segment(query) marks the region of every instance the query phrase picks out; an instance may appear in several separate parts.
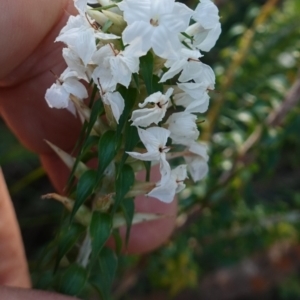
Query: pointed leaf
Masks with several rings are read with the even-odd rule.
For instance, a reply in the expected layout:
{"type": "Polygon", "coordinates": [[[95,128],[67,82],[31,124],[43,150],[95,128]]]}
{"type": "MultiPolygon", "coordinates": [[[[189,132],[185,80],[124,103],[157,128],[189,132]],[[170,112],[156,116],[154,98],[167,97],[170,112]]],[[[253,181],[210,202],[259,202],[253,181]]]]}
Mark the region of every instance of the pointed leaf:
{"type": "Polygon", "coordinates": [[[76,264],[71,264],[61,277],[59,286],[58,291],[61,293],[73,296],[77,296],[81,291],[84,287],[88,277],[87,271],[83,268],[80,266],[76,264]]]}
{"type": "Polygon", "coordinates": [[[124,134],[126,138],[125,140],[124,151],[123,156],[121,160],[120,165],[119,167],[121,168],[124,164],[129,155],[125,152],[130,151],[132,151],[139,141],[140,139],[138,134],[137,127],[133,126],[129,126],[131,125],[129,123],[125,131],[125,134],[124,134]]]}
{"type": "Polygon", "coordinates": [[[86,130],[86,134],[88,137],[90,133],[99,116],[103,113],[104,109],[104,106],[102,101],[101,100],[97,100],[93,105],[91,112],[90,119],[88,123],[88,125],[86,130]]]}
{"type": "Polygon", "coordinates": [[[134,198],[126,198],[121,205],[122,210],[126,221],[126,237],[125,241],[126,245],[127,246],[129,238],[132,221],[133,220],[135,207],[134,202],[134,198]]]}
{"type": "Polygon", "coordinates": [[[154,63],[153,56],[150,50],[145,56],[140,57],[140,73],[142,76],[144,80],[146,87],[146,88],[148,95],[151,95],[153,92],[153,88],[152,84],[153,74],[154,63]]]}
{"type": "Polygon", "coordinates": [[[92,261],[94,261],[98,256],[102,248],[110,236],[111,235],[112,227],[112,219],[110,215],[106,213],[103,213],[98,211],[94,211],[89,229],[92,242],[92,261]]]}
{"type": "Polygon", "coordinates": [[[137,73],[133,73],[132,76],[135,84],[138,91],[140,91],[139,82],[139,77],[137,73]]]}
{"type": "MultiPolygon", "coordinates": [[[[76,144],[74,150],[78,148],[82,143],[83,141],[83,145],[79,153],[76,158],[75,162],[72,169],[67,183],[67,187],[70,187],[72,180],[74,177],[75,171],[84,154],[84,151],[88,150],[88,145],[89,143],[86,139],[84,142],[84,137],[89,137],[89,135],[98,117],[103,111],[104,110],[102,101],[98,100],[94,104],[91,111],[90,123],[84,122],[84,123],[83,127],[80,133],[80,137],[76,144]]],[[[91,102],[92,100],[94,98],[91,98],[91,102]]]]}
{"type": "Polygon", "coordinates": [[[75,223],[63,228],[63,229],[60,234],[58,246],[57,256],[56,261],[56,265],[55,269],[57,269],[57,267],[63,257],[70,251],[77,241],[83,234],[85,230],[85,228],[81,225],[75,223]]]}
{"type": "Polygon", "coordinates": [[[119,137],[125,125],[130,125],[130,124],[128,120],[134,106],[137,93],[137,90],[133,88],[126,89],[125,87],[120,87],[118,91],[120,92],[123,98],[125,103],[125,107],[121,116],[119,120],[119,123],[117,127],[117,137],[119,137]]]}
{"type": "Polygon", "coordinates": [[[125,164],[122,168],[118,174],[118,176],[115,183],[115,189],[116,193],[115,200],[114,210],[115,212],[118,207],[120,203],[121,204],[125,196],[131,188],[133,185],[135,181],[135,177],[134,172],[131,166],[125,164]]]}
{"type": "Polygon", "coordinates": [[[146,171],[146,176],[145,181],[148,182],[150,181],[151,165],[151,162],[145,161],[144,160],[144,164],[146,171]]]}
{"type": "Polygon", "coordinates": [[[100,180],[105,170],[115,157],[118,144],[118,140],[117,139],[114,131],[106,131],[101,137],[99,141],[98,148],[98,157],[99,161],[97,176],[98,180],[100,180]]]}
{"type": "Polygon", "coordinates": [[[81,176],[78,182],[76,192],[76,197],[73,209],[71,215],[71,220],[72,220],[79,208],[87,199],[93,192],[96,182],[96,175],[97,175],[95,170],[88,170],[81,176]]]}
{"type": "Polygon", "coordinates": [[[103,300],[107,300],[111,299],[111,289],[117,268],[117,258],[115,254],[112,250],[108,248],[104,248],[101,252],[98,262],[94,267],[89,282],[99,291],[101,295],[103,300]]]}
{"type": "Polygon", "coordinates": [[[112,234],[114,239],[115,245],[115,250],[117,255],[120,255],[122,248],[122,239],[121,237],[118,229],[114,229],[112,234]]]}
{"type": "Polygon", "coordinates": [[[159,91],[163,93],[164,87],[163,83],[159,83],[160,78],[156,75],[153,75],[152,81],[153,91],[154,92],[155,92],[159,91]]]}

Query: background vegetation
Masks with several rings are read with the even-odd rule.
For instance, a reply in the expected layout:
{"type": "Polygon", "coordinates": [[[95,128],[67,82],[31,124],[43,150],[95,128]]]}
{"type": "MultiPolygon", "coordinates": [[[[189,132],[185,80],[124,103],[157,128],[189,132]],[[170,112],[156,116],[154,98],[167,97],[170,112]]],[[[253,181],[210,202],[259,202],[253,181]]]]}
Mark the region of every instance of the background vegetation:
{"type": "MultiPolygon", "coordinates": [[[[220,0],[214,2],[219,6],[223,31],[215,48],[202,60],[213,66],[217,76],[216,91],[212,92],[209,113],[203,117],[204,122],[200,124],[201,140],[210,141],[210,172],[208,177],[198,185],[192,185],[181,194],[177,229],[172,237],[164,247],[151,254],[140,257],[122,257],[113,290],[115,299],[300,299],[300,246],[299,242],[300,232],[300,107],[298,102],[300,98],[300,28],[299,24],[300,4],[299,0],[254,0],[231,1],[220,0]]],[[[58,204],[48,200],[40,200],[41,195],[53,190],[36,156],[23,148],[1,122],[0,164],[5,174],[21,225],[28,257],[32,262],[33,278],[43,278],[35,283],[42,288],[48,274],[36,272],[36,257],[44,246],[53,236],[64,209],[58,204]]],[[[188,1],[191,8],[196,5],[195,1],[188,1]]]]}

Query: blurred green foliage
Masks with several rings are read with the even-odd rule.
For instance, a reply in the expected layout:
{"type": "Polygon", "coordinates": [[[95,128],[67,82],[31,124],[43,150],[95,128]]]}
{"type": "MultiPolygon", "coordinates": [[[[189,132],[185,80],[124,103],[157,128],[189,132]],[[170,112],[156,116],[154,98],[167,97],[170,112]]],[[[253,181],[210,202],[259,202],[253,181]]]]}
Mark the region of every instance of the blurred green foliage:
{"type": "MultiPolygon", "coordinates": [[[[243,259],[266,249],[275,243],[282,240],[299,243],[300,217],[300,107],[298,103],[288,112],[280,126],[269,126],[266,122],[267,118],[279,107],[293,84],[299,75],[300,59],[300,0],[280,0],[263,23],[255,27],[255,20],[259,16],[266,1],[240,1],[220,1],[220,12],[223,32],[217,44],[210,53],[206,54],[203,61],[213,66],[217,76],[216,92],[211,92],[211,101],[210,110],[214,110],[221,97],[223,102],[220,110],[217,115],[215,126],[210,139],[210,172],[207,178],[198,185],[191,185],[180,196],[180,212],[179,221],[187,217],[190,210],[198,204],[203,208],[193,223],[177,233],[164,247],[147,256],[143,264],[143,272],[132,289],[132,293],[145,294],[163,289],[173,296],[185,289],[196,287],[199,281],[215,270],[238,263],[243,259]],[[232,70],[234,57],[244,51],[242,43],[251,29],[254,35],[244,54],[244,59],[234,70],[232,83],[227,85],[225,90],[218,91],[232,70]],[[244,154],[241,161],[240,157],[249,137],[258,132],[258,138],[244,154]]],[[[39,240],[39,236],[32,242],[25,227],[37,224],[36,232],[47,232],[49,240],[53,234],[57,218],[62,214],[58,205],[47,202],[40,203],[39,195],[52,190],[39,166],[37,157],[22,148],[1,122],[0,133],[2,142],[0,146],[0,164],[3,168],[13,197],[17,199],[16,208],[23,230],[28,256],[33,257],[43,246],[45,239],[39,240]]],[[[300,299],[299,279],[300,274],[293,274],[276,287],[274,299],[300,299]]],[[[118,280],[123,277],[126,271],[139,265],[140,258],[122,257],[118,273],[118,280]]],[[[35,272],[35,277],[39,278],[40,286],[46,288],[52,275],[48,271],[43,275],[35,272]]],[[[209,115],[200,131],[205,135],[210,120],[209,115]]],[[[126,294],[118,297],[122,299],[131,299],[131,294],[126,294]]]]}

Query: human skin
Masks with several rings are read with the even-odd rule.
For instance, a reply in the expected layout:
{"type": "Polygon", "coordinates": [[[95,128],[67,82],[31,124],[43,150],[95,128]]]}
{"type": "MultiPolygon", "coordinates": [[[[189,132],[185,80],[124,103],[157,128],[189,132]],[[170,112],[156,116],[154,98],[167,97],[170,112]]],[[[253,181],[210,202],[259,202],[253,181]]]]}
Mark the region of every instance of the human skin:
{"type": "MultiPolygon", "coordinates": [[[[45,90],[52,85],[55,79],[50,71],[60,75],[65,68],[65,64],[62,59],[61,52],[63,45],[59,43],[52,43],[66,22],[69,15],[76,13],[71,0],[0,0],[0,16],[0,114],[8,126],[21,142],[26,147],[39,155],[42,164],[57,191],[62,193],[69,171],[50,149],[44,141],[45,138],[66,151],[71,151],[76,141],[81,125],[78,119],[65,110],[50,109],[44,99],[45,90]]],[[[30,288],[31,285],[19,230],[9,195],[8,194],[2,174],[0,174],[0,285],[22,288],[30,288]]],[[[143,197],[139,197],[136,201],[136,211],[162,213],[169,216],[163,219],[133,226],[127,252],[132,253],[143,253],[153,250],[165,242],[172,232],[175,223],[176,203],[166,204],[154,199],[143,197]]],[[[0,287],[0,298],[9,300],[28,299],[41,299],[41,295],[32,290],[19,290],[0,287]]],[[[71,299],[66,297],[43,294],[43,299],[71,299]]]]}

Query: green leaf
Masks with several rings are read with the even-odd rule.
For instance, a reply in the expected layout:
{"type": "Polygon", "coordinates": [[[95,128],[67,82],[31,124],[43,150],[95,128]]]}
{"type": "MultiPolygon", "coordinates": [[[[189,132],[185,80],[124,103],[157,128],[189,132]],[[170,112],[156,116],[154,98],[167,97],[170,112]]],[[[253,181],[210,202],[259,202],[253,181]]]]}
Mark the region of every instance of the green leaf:
{"type": "Polygon", "coordinates": [[[81,176],[78,182],[76,192],[76,197],[73,209],[71,215],[71,220],[72,220],[79,208],[93,192],[96,182],[96,176],[97,174],[95,170],[88,170],[81,176]]]}
{"type": "Polygon", "coordinates": [[[90,120],[89,121],[86,132],[86,136],[89,136],[92,129],[100,114],[101,115],[103,113],[104,109],[103,103],[100,99],[96,101],[95,102],[91,110],[90,120]]]}
{"type": "Polygon", "coordinates": [[[140,90],[139,83],[139,77],[137,73],[134,73],[132,74],[134,82],[138,91],[140,90]]]}
{"type": "Polygon", "coordinates": [[[85,121],[80,132],[80,134],[78,139],[73,149],[73,153],[74,152],[78,149],[79,153],[76,158],[75,162],[72,168],[66,185],[67,186],[67,190],[68,192],[71,187],[71,184],[74,179],[74,177],[75,171],[79,163],[81,157],[80,156],[81,149],[79,150],[79,146],[84,142],[84,139],[86,131],[88,125],[85,121]]]}
{"type": "Polygon", "coordinates": [[[88,275],[86,270],[80,266],[76,264],[71,264],[61,277],[58,289],[59,292],[65,294],[73,296],[77,296],[81,291],[84,287],[87,280],[88,275]]]}
{"type": "Polygon", "coordinates": [[[90,98],[88,105],[90,109],[91,108],[92,108],[93,105],[95,100],[96,94],[98,93],[98,89],[97,85],[94,84],[94,86],[93,83],[92,79],[89,84],[90,87],[92,84],[93,86],[92,92],[90,98]]]}
{"type": "Polygon", "coordinates": [[[104,248],[101,252],[100,257],[97,263],[94,267],[90,277],[89,282],[99,291],[101,295],[103,300],[111,300],[111,289],[117,268],[117,262],[118,264],[117,258],[115,254],[112,250],[108,248],[104,248]]]}
{"type": "Polygon", "coordinates": [[[129,155],[125,152],[130,151],[132,151],[139,141],[140,140],[136,126],[131,126],[129,123],[127,127],[126,126],[125,134],[124,134],[126,138],[125,140],[124,151],[123,156],[120,163],[120,168],[123,166],[126,160],[129,155]]]}
{"type": "Polygon", "coordinates": [[[151,162],[145,161],[144,160],[144,165],[146,169],[146,179],[145,177],[146,182],[149,182],[150,180],[151,166],[151,162]]]}
{"type": "Polygon", "coordinates": [[[61,259],[70,251],[77,241],[82,235],[84,233],[85,229],[82,225],[75,223],[71,224],[63,229],[60,234],[59,239],[57,254],[56,260],[55,269],[57,269],[61,259]]]}
{"type": "Polygon", "coordinates": [[[153,75],[152,81],[153,91],[154,92],[155,92],[159,91],[163,93],[164,86],[163,83],[159,83],[160,78],[156,75],[153,75]]]}
{"type": "Polygon", "coordinates": [[[114,131],[106,131],[101,137],[99,141],[98,148],[98,164],[97,179],[100,180],[105,170],[115,157],[118,143],[116,136],[114,131]]]}
{"type": "Polygon", "coordinates": [[[106,213],[103,213],[98,211],[94,211],[89,229],[92,242],[92,257],[91,261],[93,262],[98,256],[102,248],[110,236],[111,235],[112,227],[112,219],[110,215],[106,213]]]}
{"type": "Polygon", "coordinates": [[[135,181],[135,177],[134,172],[131,166],[125,164],[121,169],[115,182],[115,189],[116,193],[115,200],[114,211],[116,211],[116,210],[122,201],[133,185],[135,181]]]}
{"type": "Polygon", "coordinates": [[[120,87],[118,90],[124,99],[125,105],[125,107],[121,116],[120,115],[119,123],[117,127],[117,138],[119,138],[121,134],[124,127],[125,126],[130,126],[130,124],[128,120],[134,106],[136,97],[137,95],[137,90],[134,88],[130,88],[128,89],[124,87],[120,87]]]}
{"type": "Polygon", "coordinates": [[[126,237],[125,242],[127,246],[128,243],[132,222],[134,215],[135,206],[134,203],[134,198],[126,198],[121,205],[122,210],[126,221],[126,237]]]}
{"type": "Polygon", "coordinates": [[[153,76],[154,60],[151,51],[147,51],[149,52],[144,56],[140,57],[140,73],[142,76],[144,80],[146,87],[146,88],[148,95],[152,94],[153,92],[153,87],[152,82],[153,76]]]}
{"type": "Polygon", "coordinates": [[[94,104],[91,111],[90,121],[89,123],[85,122],[84,123],[82,131],[81,129],[80,137],[75,147],[75,150],[80,144],[84,143],[76,158],[76,160],[71,171],[67,184],[68,187],[70,187],[73,177],[74,179],[74,174],[79,162],[82,158],[88,148],[90,144],[90,133],[98,117],[103,111],[104,109],[102,101],[98,100],[94,104]],[[84,136],[85,136],[89,137],[84,141],[84,136]]]}
{"type": "Polygon", "coordinates": [[[120,255],[122,248],[122,239],[120,235],[119,230],[117,227],[116,229],[114,229],[112,234],[114,239],[115,245],[115,247],[117,255],[120,255]]]}

